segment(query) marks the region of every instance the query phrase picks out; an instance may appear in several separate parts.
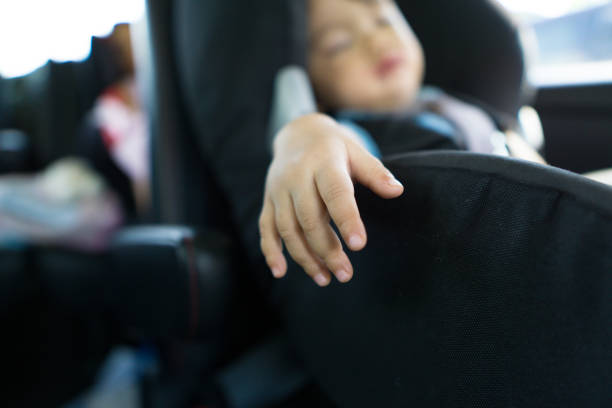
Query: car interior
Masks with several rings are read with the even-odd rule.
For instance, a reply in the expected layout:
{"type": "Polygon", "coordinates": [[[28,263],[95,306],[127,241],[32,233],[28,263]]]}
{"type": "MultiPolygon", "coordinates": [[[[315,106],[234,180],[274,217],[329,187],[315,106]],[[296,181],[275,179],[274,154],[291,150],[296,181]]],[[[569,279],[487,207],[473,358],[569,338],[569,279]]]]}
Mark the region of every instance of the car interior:
{"type": "MultiPolygon", "coordinates": [[[[258,294],[231,202],[241,199],[217,170],[215,151],[241,148],[247,138],[261,137],[263,143],[247,157],[269,164],[271,153],[267,144],[273,110],[286,108],[278,97],[277,75],[284,67],[304,65],[305,1],[232,1],[146,0],[146,16],[132,27],[136,79],[148,125],[150,185],[150,204],[142,210],[129,178],[104,147],[104,134],[91,113],[98,97],[123,74],[111,62],[116,51],[107,39],[93,37],[90,57],[80,62],[52,62],[18,79],[0,77],[0,285],[3,369],[6,375],[1,405],[11,407],[226,407],[230,408],[463,406],[504,407],[604,407],[612,400],[612,187],[579,175],[612,168],[612,81],[536,85],[528,78],[530,51],[524,28],[495,0],[396,0],[427,52],[426,82],[480,106],[503,128],[517,129],[544,156],[549,165],[467,152],[433,151],[414,152],[383,158],[389,169],[407,175],[402,181],[410,193],[388,203],[360,185],[355,192],[370,236],[367,250],[350,255],[352,263],[380,273],[364,273],[347,287],[316,288],[301,273],[291,273],[275,287],[284,310],[276,310],[258,294]],[[115,191],[123,216],[104,233],[105,246],[87,251],[66,242],[85,241],[88,229],[48,233],[66,214],[34,195],[19,199],[50,165],[69,156],[84,160],[115,191]],[[15,239],[8,230],[16,225],[7,214],[44,226],[28,229],[37,239],[15,239]],[[131,357],[113,360],[119,349],[131,357]],[[390,210],[402,216],[393,220],[385,216],[390,210]]],[[[236,161],[235,171],[263,171],[267,169],[236,161]]],[[[612,22],[610,2],[601,7],[612,22]]],[[[101,206],[89,217],[102,217],[101,206]]]]}

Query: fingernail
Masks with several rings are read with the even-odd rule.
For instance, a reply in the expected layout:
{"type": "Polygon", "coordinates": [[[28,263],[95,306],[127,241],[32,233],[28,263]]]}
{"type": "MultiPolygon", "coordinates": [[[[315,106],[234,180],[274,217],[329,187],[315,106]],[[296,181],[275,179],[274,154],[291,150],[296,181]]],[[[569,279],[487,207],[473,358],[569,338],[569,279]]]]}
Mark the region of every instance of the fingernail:
{"type": "Polygon", "coordinates": [[[281,278],[283,274],[282,275],[282,271],[279,268],[275,267],[271,269],[273,276],[278,279],[279,278],[281,278]]]}
{"type": "Polygon", "coordinates": [[[395,177],[391,176],[390,176],[387,181],[387,182],[390,186],[397,187],[403,187],[402,183],[398,181],[395,177]]]}
{"type": "Polygon", "coordinates": [[[363,239],[358,235],[352,235],[349,239],[349,246],[352,248],[360,248],[363,244],[363,239]]]}
{"type": "Polygon", "coordinates": [[[351,275],[347,272],[345,270],[341,270],[336,273],[336,275],[337,279],[342,283],[346,283],[350,281],[351,279],[351,275]]]}
{"type": "Polygon", "coordinates": [[[329,283],[328,277],[325,274],[321,273],[319,274],[317,274],[314,278],[314,279],[318,286],[324,287],[328,285],[329,283]]]}

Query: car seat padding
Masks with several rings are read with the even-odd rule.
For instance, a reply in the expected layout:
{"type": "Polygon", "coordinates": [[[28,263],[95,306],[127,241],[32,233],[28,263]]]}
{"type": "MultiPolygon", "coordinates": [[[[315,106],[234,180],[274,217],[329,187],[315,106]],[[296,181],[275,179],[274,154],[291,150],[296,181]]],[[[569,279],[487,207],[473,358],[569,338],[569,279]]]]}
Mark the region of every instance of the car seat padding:
{"type": "Polygon", "coordinates": [[[316,288],[294,263],[278,289],[286,323],[303,360],[321,386],[341,406],[361,407],[452,406],[604,406],[609,402],[612,379],[612,201],[612,188],[563,171],[516,160],[462,153],[441,152],[404,155],[385,161],[407,189],[400,199],[385,201],[363,188],[357,190],[358,201],[370,240],[365,251],[350,255],[355,268],[355,280],[347,285],[334,284],[328,289],[316,288]]]}

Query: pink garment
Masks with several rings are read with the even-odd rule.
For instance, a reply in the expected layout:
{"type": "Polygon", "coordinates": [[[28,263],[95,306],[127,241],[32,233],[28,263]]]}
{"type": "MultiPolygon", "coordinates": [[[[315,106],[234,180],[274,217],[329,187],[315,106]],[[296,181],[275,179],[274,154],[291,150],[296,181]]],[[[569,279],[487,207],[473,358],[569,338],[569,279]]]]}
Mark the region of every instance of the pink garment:
{"type": "Polygon", "coordinates": [[[98,127],[101,131],[105,146],[117,164],[130,179],[136,182],[146,182],[149,178],[149,149],[148,126],[146,116],[141,110],[130,105],[121,91],[126,92],[131,101],[138,101],[136,85],[132,79],[110,88],[100,96],[94,108],[94,116],[98,127]]]}

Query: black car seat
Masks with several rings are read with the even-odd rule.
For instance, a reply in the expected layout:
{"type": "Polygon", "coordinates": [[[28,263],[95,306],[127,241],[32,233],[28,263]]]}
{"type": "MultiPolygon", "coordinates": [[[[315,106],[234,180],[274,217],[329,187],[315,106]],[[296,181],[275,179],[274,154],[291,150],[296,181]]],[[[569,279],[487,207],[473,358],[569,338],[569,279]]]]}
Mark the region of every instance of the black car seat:
{"type": "MultiPolygon", "coordinates": [[[[457,153],[428,153],[396,158],[387,163],[401,175],[411,194],[394,203],[394,211],[406,213],[399,221],[375,216],[380,201],[359,190],[359,198],[374,245],[354,259],[358,266],[387,273],[362,275],[348,289],[335,286],[326,292],[315,290],[296,269],[279,286],[285,300],[284,321],[292,344],[310,374],[338,406],[404,406],[413,404],[465,406],[597,406],[609,397],[606,384],[610,382],[610,297],[610,189],[567,173],[514,160],[457,153]],[[398,236],[397,223],[410,227],[411,234],[398,236]],[[386,254],[373,265],[376,252],[386,254]]],[[[288,2],[212,2],[149,0],[149,13],[156,72],[154,121],[155,203],[159,220],[221,230],[240,246],[239,221],[245,215],[233,213],[229,203],[239,200],[223,170],[242,171],[252,167],[262,181],[270,153],[265,145],[275,73],[284,65],[299,62],[299,35],[292,35],[296,16],[288,2]],[[239,150],[252,137],[262,137],[262,145],[229,163],[221,163],[225,149],[239,150]],[[257,161],[265,165],[248,167],[257,161]]],[[[514,117],[519,106],[524,72],[517,31],[492,2],[472,0],[455,4],[439,1],[399,2],[426,48],[429,65],[426,81],[478,101],[501,116],[514,117]]],[[[249,280],[242,267],[236,273],[249,280]]],[[[240,254],[254,249],[242,247],[240,254]]]]}
{"type": "MultiPolygon", "coordinates": [[[[155,114],[157,121],[153,127],[156,165],[158,169],[156,207],[170,221],[193,223],[219,223],[224,226],[240,224],[260,208],[247,208],[241,213],[228,203],[241,202],[240,194],[251,185],[263,185],[271,148],[264,142],[259,145],[251,143],[252,139],[268,133],[275,74],[287,64],[303,63],[304,55],[304,1],[270,1],[264,6],[240,0],[229,2],[198,2],[183,0],[168,4],[162,0],[154,0],[149,3],[157,73],[158,107],[155,114]],[[250,173],[251,177],[240,184],[240,172],[250,173]],[[227,152],[243,152],[234,155],[227,152]]],[[[492,1],[472,0],[456,5],[441,1],[399,1],[426,50],[428,65],[426,82],[477,101],[502,122],[511,122],[520,106],[525,76],[522,51],[517,30],[492,1]]],[[[250,231],[245,241],[256,240],[257,231],[250,231]]]]}

